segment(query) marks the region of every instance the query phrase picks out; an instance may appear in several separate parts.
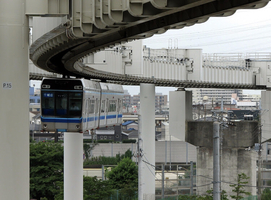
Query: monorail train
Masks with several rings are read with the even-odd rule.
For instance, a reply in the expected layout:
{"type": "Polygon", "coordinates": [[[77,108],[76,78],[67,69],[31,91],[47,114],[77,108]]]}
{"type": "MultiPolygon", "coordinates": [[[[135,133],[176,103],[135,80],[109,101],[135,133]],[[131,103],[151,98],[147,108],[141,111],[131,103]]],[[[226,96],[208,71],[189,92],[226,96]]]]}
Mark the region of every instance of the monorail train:
{"type": "Polygon", "coordinates": [[[60,79],[54,78],[43,78],[41,85],[41,116],[42,130],[47,132],[83,132],[109,126],[120,125],[122,122],[122,105],[123,89],[121,85],[98,82],[85,79],[68,79],[64,78],[60,79]]]}

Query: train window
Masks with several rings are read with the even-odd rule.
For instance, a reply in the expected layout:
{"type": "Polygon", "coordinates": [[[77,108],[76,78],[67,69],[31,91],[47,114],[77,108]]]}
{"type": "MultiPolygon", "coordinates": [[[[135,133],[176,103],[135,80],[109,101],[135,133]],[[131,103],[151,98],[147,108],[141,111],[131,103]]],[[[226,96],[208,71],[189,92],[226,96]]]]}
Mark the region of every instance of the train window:
{"type": "Polygon", "coordinates": [[[89,100],[89,113],[92,114],[94,113],[95,107],[95,101],[93,100],[89,100]]]}
{"type": "Polygon", "coordinates": [[[67,93],[64,93],[60,92],[62,93],[57,93],[56,96],[56,115],[60,116],[67,115],[67,93]]]}
{"type": "Polygon", "coordinates": [[[49,116],[54,115],[54,109],[55,105],[54,98],[54,92],[42,92],[41,99],[42,97],[42,113],[44,116],[49,115],[49,116]]]}
{"type": "Polygon", "coordinates": [[[101,105],[101,113],[104,113],[105,111],[105,100],[102,100],[101,105]]]}
{"type": "Polygon", "coordinates": [[[109,103],[109,112],[115,112],[116,110],[116,100],[110,100],[109,103]]]}
{"type": "Polygon", "coordinates": [[[69,115],[72,116],[81,116],[82,104],[82,93],[78,93],[70,92],[69,95],[69,115]]]}
{"type": "Polygon", "coordinates": [[[252,115],[244,115],[244,120],[254,120],[254,116],[252,115]]]}

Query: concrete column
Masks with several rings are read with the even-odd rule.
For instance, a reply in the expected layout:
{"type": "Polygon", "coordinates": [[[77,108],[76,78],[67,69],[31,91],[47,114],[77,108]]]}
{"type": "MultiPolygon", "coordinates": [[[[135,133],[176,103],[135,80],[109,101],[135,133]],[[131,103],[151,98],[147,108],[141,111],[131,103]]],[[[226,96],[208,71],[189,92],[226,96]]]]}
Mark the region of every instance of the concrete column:
{"type": "Polygon", "coordinates": [[[260,141],[264,142],[269,139],[271,138],[270,132],[271,132],[271,97],[271,90],[261,91],[261,124],[263,125],[262,128],[262,140],[260,141]]]}
{"type": "Polygon", "coordinates": [[[83,134],[81,133],[69,132],[65,132],[64,135],[64,200],[83,200],[83,134]]]}
{"type": "MultiPolygon", "coordinates": [[[[169,134],[174,137],[180,139],[181,141],[185,141],[185,137],[186,123],[187,120],[192,120],[192,91],[178,90],[179,91],[175,91],[169,92],[169,103],[170,101],[169,110],[170,114],[169,121],[169,134]]],[[[168,138],[170,137],[166,137],[164,138],[168,138]]]]}
{"type": "Polygon", "coordinates": [[[144,161],[144,167],[142,171],[143,183],[144,184],[143,191],[143,200],[155,200],[155,170],[153,166],[155,165],[155,86],[152,84],[140,84],[140,109],[142,134],[143,146],[143,153],[144,155],[142,159],[144,161]]]}
{"type": "Polygon", "coordinates": [[[0,13],[0,93],[0,125],[1,129],[0,134],[1,139],[0,144],[0,199],[29,199],[29,92],[28,69],[28,40],[29,34],[28,20],[25,14],[25,0],[16,0],[12,1],[8,0],[1,0],[0,13]]]}

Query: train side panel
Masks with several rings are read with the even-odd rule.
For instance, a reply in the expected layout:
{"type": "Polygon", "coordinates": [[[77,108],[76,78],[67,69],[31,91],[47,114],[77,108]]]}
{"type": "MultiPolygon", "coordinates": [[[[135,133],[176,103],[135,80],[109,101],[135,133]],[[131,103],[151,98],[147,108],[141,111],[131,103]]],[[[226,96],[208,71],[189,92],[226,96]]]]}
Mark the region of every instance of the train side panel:
{"type": "Polygon", "coordinates": [[[105,83],[101,83],[102,96],[101,107],[100,126],[101,127],[105,127],[110,126],[117,125],[121,124],[122,118],[122,111],[121,107],[122,105],[123,89],[121,85],[111,84],[105,83]]]}
{"type": "Polygon", "coordinates": [[[98,82],[90,81],[83,79],[84,90],[83,107],[82,111],[83,121],[83,130],[84,132],[90,130],[92,130],[98,128],[99,124],[100,101],[101,94],[101,90],[100,85],[98,82]]]}

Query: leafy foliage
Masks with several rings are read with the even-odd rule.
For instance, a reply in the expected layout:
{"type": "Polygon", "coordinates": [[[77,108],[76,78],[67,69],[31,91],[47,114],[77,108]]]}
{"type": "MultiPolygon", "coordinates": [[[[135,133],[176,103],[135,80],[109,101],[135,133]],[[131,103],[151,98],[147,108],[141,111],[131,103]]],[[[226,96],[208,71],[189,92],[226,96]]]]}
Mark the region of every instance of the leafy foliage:
{"type": "Polygon", "coordinates": [[[262,195],[261,196],[261,200],[271,200],[271,190],[269,188],[265,188],[263,191],[262,195]]]}
{"type": "Polygon", "coordinates": [[[136,190],[137,192],[138,182],[138,168],[136,164],[129,158],[125,158],[120,161],[118,165],[110,171],[106,173],[106,175],[114,189],[121,189],[120,193],[125,196],[125,195],[128,197],[132,195],[136,190]]]}
{"type": "Polygon", "coordinates": [[[97,179],[96,175],[95,177],[84,177],[84,200],[100,200],[106,198],[112,194],[113,192],[109,183],[109,181],[104,181],[97,179]]]}
{"type": "Polygon", "coordinates": [[[98,146],[98,143],[96,142],[92,142],[94,143],[84,143],[83,146],[84,153],[86,157],[86,159],[89,159],[90,155],[90,152],[94,149],[97,144],[98,146]]]}
{"type": "Polygon", "coordinates": [[[84,166],[99,165],[116,165],[124,158],[132,158],[132,152],[129,148],[125,153],[121,155],[119,154],[116,155],[116,157],[110,157],[102,156],[90,158],[85,160],[84,162],[84,166]]]}
{"type": "MultiPolygon", "coordinates": [[[[209,190],[207,190],[206,193],[206,195],[200,196],[197,197],[197,200],[213,200],[213,189],[209,190]]],[[[226,193],[225,189],[224,191],[223,189],[221,193],[221,198],[219,199],[224,200],[228,200],[226,193]]]]}
{"type": "Polygon", "coordinates": [[[122,143],[136,143],[136,140],[134,139],[126,139],[122,140],[122,143]]]}
{"type": "Polygon", "coordinates": [[[63,148],[61,144],[49,141],[47,142],[31,143],[30,146],[30,194],[31,198],[39,199],[45,196],[49,200],[54,200],[54,196],[59,192],[60,188],[58,183],[63,181],[63,148]]]}
{"type": "MultiPolygon", "coordinates": [[[[96,178],[98,177],[88,177],[84,176],[83,179],[83,199],[86,200],[97,200],[108,199],[108,198],[113,192],[109,183],[109,181],[103,181],[96,178]]],[[[62,189],[59,192],[55,197],[55,200],[63,200],[64,196],[63,183],[62,181],[61,183],[59,183],[62,189]]]]}
{"type": "Polygon", "coordinates": [[[198,196],[196,195],[179,195],[178,198],[178,200],[197,200],[198,198],[198,196]]]}
{"type": "Polygon", "coordinates": [[[229,186],[234,188],[233,189],[232,191],[237,194],[235,195],[231,195],[231,198],[238,200],[243,199],[241,198],[245,198],[241,195],[251,195],[251,193],[250,192],[246,192],[244,189],[244,185],[248,183],[248,181],[245,181],[249,179],[249,178],[246,174],[242,173],[240,174],[238,174],[237,184],[233,184],[229,186]]]}

